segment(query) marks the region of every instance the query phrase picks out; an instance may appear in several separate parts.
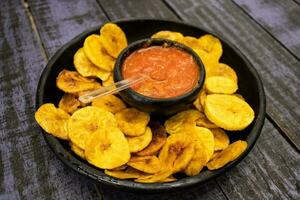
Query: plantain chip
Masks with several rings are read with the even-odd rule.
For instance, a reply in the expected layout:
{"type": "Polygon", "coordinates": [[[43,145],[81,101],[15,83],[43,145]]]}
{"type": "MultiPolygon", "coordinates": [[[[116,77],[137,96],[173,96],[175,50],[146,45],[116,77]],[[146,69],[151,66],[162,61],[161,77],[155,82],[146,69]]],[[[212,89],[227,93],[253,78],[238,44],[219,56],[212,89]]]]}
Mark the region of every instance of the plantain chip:
{"type": "Polygon", "coordinates": [[[193,104],[197,110],[201,111],[199,112],[204,112],[203,108],[200,101],[200,100],[199,96],[193,103],[193,104]]]}
{"type": "Polygon", "coordinates": [[[234,95],[216,94],[207,95],[205,102],[204,110],[206,115],[208,119],[218,126],[226,130],[234,131],[241,130],[245,128],[253,121],[254,117],[254,112],[247,102],[234,95]]]}
{"type": "Polygon", "coordinates": [[[167,139],[167,134],[165,128],[158,122],[150,122],[149,125],[151,129],[152,133],[152,139],[149,145],[141,151],[137,152],[136,155],[141,156],[148,156],[155,155],[162,147],[165,143],[167,139]]]}
{"type": "Polygon", "coordinates": [[[197,119],[196,124],[198,126],[208,128],[217,128],[219,127],[207,119],[208,118],[204,115],[206,114],[201,113],[200,117],[197,119]]]}
{"type": "Polygon", "coordinates": [[[146,176],[142,176],[134,180],[135,182],[146,183],[152,183],[163,182],[167,179],[168,181],[168,179],[172,174],[173,173],[172,170],[168,169],[163,169],[157,173],[146,176]]]}
{"type": "Polygon", "coordinates": [[[179,41],[183,44],[189,47],[194,50],[198,55],[200,51],[202,51],[201,47],[197,38],[189,36],[187,36],[183,38],[179,41]]]}
{"type": "Polygon", "coordinates": [[[85,150],[85,142],[88,137],[93,133],[99,130],[99,129],[112,128],[117,127],[117,124],[115,118],[113,114],[103,109],[91,106],[87,106],[87,107],[82,108],[74,112],[69,121],[68,127],[69,133],[69,137],[72,142],[73,143],[79,147],[85,150]]]}
{"type": "Polygon", "coordinates": [[[54,104],[48,103],[46,103],[39,107],[35,114],[35,119],[40,126],[48,133],[52,135],[61,139],[67,140],[68,138],[68,121],[70,117],[70,115],[63,110],[54,106],[54,104]]]}
{"type": "Polygon", "coordinates": [[[207,77],[218,76],[226,77],[234,81],[234,82],[238,82],[238,80],[237,76],[235,72],[232,68],[227,65],[223,63],[218,63],[218,64],[211,68],[207,71],[206,72],[207,77]]]}
{"type": "Polygon", "coordinates": [[[215,59],[218,62],[222,55],[223,50],[222,49],[222,45],[219,39],[209,34],[205,34],[207,35],[202,36],[198,39],[199,43],[200,46],[202,50],[203,50],[210,55],[211,59],[215,59]]]}
{"type": "Polygon", "coordinates": [[[103,86],[109,86],[115,83],[114,82],[114,81],[112,73],[105,82],[104,80],[102,83],[103,86]]]}
{"type": "Polygon", "coordinates": [[[74,153],[80,157],[80,158],[85,159],[84,150],[79,147],[71,142],[70,143],[71,149],[74,153]]]}
{"type": "Polygon", "coordinates": [[[109,55],[106,51],[102,43],[99,35],[94,34],[89,36],[85,39],[83,48],[85,54],[92,63],[98,67],[103,70],[109,71],[113,71],[112,70],[114,66],[114,58],[109,55]]]}
{"type": "Polygon", "coordinates": [[[119,171],[123,171],[129,167],[127,166],[129,165],[126,164],[122,165],[118,167],[110,169],[110,170],[119,171]]]}
{"type": "Polygon", "coordinates": [[[172,176],[170,176],[164,179],[159,180],[158,182],[163,183],[165,183],[177,181],[177,179],[172,176]]]}
{"type": "Polygon", "coordinates": [[[122,170],[104,170],[104,173],[115,178],[122,179],[131,179],[138,178],[148,175],[140,171],[130,167],[126,168],[128,169],[122,170]]]}
{"type": "Polygon", "coordinates": [[[89,79],[82,76],[77,72],[76,71],[62,70],[59,74],[56,80],[56,84],[58,88],[67,93],[73,93],[73,94],[89,90],[99,89],[101,86],[102,85],[93,79],[89,79]]]}
{"type": "Polygon", "coordinates": [[[123,133],[127,136],[139,136],[144,134],[146,129],[146,127],[150,119],[150,117],[148,113],[145,113],[138,110],[134,108],[128,108],[122,110],[115,115],[119,127],[123,133]]]}
{"type": "Polygon", "coordinates": [[[214,128],[209,130],[213,133],[214,137],[214,151],[217,151],[222,150],[228,147],[228,146],[230,142],[228,135],[227,135],[223,129],[219,128],[214,128]]]}
{"type": "Polygon", "coordinates": [[[212,77],[207,77],[205,83],[205,88],[208,93],[225,94],[232,94],[237,91],[238,87],[238,84],[234,80],[227,77],[221,76],[210,76],[212,77]]]}
{"type": "Polygon", "coordinates": [[[189,109],[178,113],[167,120],[165,122],[165,126],[167,133],[172,134],[183,132],[184,130],[188,129],[192,126],[196,126],[196,120],[200,118],[201,114],[198,110],[193,109],[189,109]]]}
{"type": "Polygon", "coordinates": [[[117,58],[119,54],[127,45],[127,41],[125,33],[122,30],[118,25],[111,23],[106,23],[100,30],[100,39],[102,44],[106,50],[109,55],[115,58],[117,58]]]}
{"type": "Polygon", "coordinates": [[[190,176],[194,176],[200,173],[200,172],[206,164],[208,159],[207,158],[207,153],[205,152],[205,148],[206,148],[202,143],[201,141],[195,140],[194,142],[194,146],[195,150],[194,155],[193,155],[191,160],[187,166],[184,171],[186,175],[190,176]]]}
{"type": "MultiPolygon", "coordinates": [[[[195,127],[189,131],[190,135],[193,136],[194,141],[197,142],[201,143],[204,147],[202,150],[206,155],[206,160],[205,164],[209,161],[212,156],[214,152],[214,138],[213,134],[209,129],[202,127],[195,127]]],[[[188,135],[187,133],[186,135],[188,135]]]]}
{"type": "Polygon", "coordinates": [[[138,170],[146,173],[153,174],[159,172],[161,169],[161,165],[159,159],[155,156],[138,156],[140,157],[134,156],[136,157],[131,157],[131,158],[127,164],[129,166],[138,170]]]}
{"type": "Polygon", "coordinates": [[[106,81],[109,77],[111,73],[111,72],[104,70],[94,65],[87,57],[84,52],[83,48],[81,48],[75,53],[74,58],[74,65],[79,74],[85,77],[97,77],[103,81],[106,81]]]}
{"type": "Polygon", "coordinates": [[[246,149],[247,147],[247,142],[245,141],[239,140],[231,144],[225,149],[216,155],[207,165],[208,169],[211,170],[215,170],[220,168],[239,157],[246,149]]]}
{"type": "Polygon", "coordinates": [[[184,170],[191,160],[194,154],[194,149],[193,138],[186,134],[180,133],[176,133],[178,134],[173,134],[167,138],[167,140],[165,144],[161,150],[159,154],[159,160],[160,160],[163,167],[169,169],[174,173],[184,170]]]}
{"type": "Polygon", "coordinates": [[[68,113],[71,114],[75,112],[81,104],[79,100],[77,99],[75,95],[69,94],[64,94],[60,101],[59,100],[59,104],[58,107],[68,113]]]}
{"type": "Polygon", "coordinates": [[[85,146],[85,156],[88,162],[97,167],[104,169],[112,169],[121,166],[125,164],[129,161],[130,157],[129,147],[126,139],[124,135],[118,128],[113,126],[109,126],[109,124],[105,124],[108,125],[94,132],[86,139],[85,146]]]}
{"type": "Polygon", "coordinates": [[[182,34],[178,32],[166,31],[160,31],[156,33],[151,36],[151,38],[158,38],[167,39],[175,41],[177,41],[177,42],[182,40],[183,39],[183,35],[182,34]]]}
{"type": "Polygon", "coordinates": [[[124,102],[120,99],[117,97],[113,95],[110,95],[106,96],[93,100],[92,105],[93,106],[97,107],[102,108],[114,114],[121,111],[122,110],[126,108],[126,106],[124,102]]]}
{"type": "Polygon", "coordinates": [[[126,140],[127,139],[130,151],[131,152],[137,152],[142,150],[147,146],[148,146],[152,139],[152,133],[150,128],[148,127],[146,127],[146,129],[143,135],[137,136],[126,136],[126,140]]]}

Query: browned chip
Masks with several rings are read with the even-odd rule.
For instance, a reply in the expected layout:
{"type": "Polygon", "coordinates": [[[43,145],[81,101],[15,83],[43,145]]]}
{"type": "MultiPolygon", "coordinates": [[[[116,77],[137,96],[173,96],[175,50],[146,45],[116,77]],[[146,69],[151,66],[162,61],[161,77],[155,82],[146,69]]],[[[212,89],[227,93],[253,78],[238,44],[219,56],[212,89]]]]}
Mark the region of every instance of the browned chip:
{"type": "Polygon", "coordinates": [[[216,155],[207,165],[208,169],[211,170],[215,170],[220,168],[239,157],[246,149],[247,147],[247,142],[245,141],[239,140],[231,144],[225,149],[216,155]]]}
{"type": "Polygon", "coordinates": [[[144,149],[143,150],[136,153],[137,155],[142,156],[146,156],[155,155],[162,147],[165,143],[167,138],[167,136],[165,128],[160,123],[156,121],[157,122],[150,122],[150,124],[149,124],[152,131],[152,140],[148,146],[144,149]]]}
{"type": "Polygon", "coordinates": [[[131,157],[131,158],[127,164],[128,165],[134,168],[143,172],[149,173],[152,174],[159,172],[161,169],[161,165],[159,159],[155,156],[133,156],[135,157],[131,157]]]}
{"type": "Polygon", "coordinates": [[[58,88],[67,93],[75,93],[82,92],[84,91],[97,89],[101,87],[100,83],[99,83],[93,79],[89,79],[82,76],[77,72],[76,71],[62,70],[59,74],[56,81],[56,84],[58,88]]]}
{"type": "Polygon", "coordinates": [[[81,104],[79,100],[77,99],[75,95],[69,94],[64,94],[59,103],[58,107],[62,109],[68,113],[71,114],[76,111],[81,104]]]}

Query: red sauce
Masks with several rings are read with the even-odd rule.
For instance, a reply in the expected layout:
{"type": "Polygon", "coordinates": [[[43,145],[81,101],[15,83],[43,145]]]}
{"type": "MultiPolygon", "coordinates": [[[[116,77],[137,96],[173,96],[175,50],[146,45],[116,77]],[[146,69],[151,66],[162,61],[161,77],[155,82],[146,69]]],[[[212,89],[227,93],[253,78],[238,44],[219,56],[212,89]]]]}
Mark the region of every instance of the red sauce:
{"type": "Polygon", "coordinates": [[[191,55],[175,47],[167,47],[155,46],[153,47],[145,48],[134,52],[125,59],[122,69],[123,78],[126,79],[132,77],[136,77],[145,76],[146,79],[132,87],[133,90],[143,95],[155,98],[167,98],[179,96],[193,89],[195,86],[199,78],[199,70],[195,61],[191,55]]]}

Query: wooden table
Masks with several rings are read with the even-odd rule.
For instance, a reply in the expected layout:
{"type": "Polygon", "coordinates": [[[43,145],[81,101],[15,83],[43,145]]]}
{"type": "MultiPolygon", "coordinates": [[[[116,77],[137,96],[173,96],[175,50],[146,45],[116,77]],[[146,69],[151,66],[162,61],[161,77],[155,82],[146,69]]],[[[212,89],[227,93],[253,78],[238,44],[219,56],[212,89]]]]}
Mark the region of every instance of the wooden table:
{"type": "Polygon", "coordinates": [[[300,199],[300,44],[300,0],[229,0],[225,1],[211,0],[100,0],[28,0],[1,0],[0,5],[0,151],[0,199],[100,199],[131,200],[141,199],[146,200],[155,199],[195,199],[300,199]],[[48,60],[62,45],[87,28],[113,20],[132,17],[151,17],[185,21],[209,29],[222,35],[240,48],[251,61],[262,77],[267,97],[267,116],[261,136],[251,153],[236,167],[216,179],[204,185],[182,191],[163,194],[137,194],[114,190],[97,184],[71,170],[58,160],[45,142],[34,119],[34,97],[39,77],[48,60]]]}

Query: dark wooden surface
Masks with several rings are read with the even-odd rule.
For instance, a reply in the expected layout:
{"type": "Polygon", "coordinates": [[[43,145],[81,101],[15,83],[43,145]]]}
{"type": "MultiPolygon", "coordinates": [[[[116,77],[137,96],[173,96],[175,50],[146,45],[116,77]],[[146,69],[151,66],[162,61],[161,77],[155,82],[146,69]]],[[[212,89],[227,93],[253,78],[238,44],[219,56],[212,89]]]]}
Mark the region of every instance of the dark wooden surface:
{"type": "Polygon", "coordinates": [[[300,103],[299,99],[300,61],[300,8],[299,1],[243,0],[222,1],[212,0],[126,0],[63,0],[34,0],[26,2],[19,0],[1,0],[0,5],[0,159],[0,199],[109,199],[120,200],[143,199],[147,200],[164,199],[300,199],[300,103]],[[59,47],[87,28],[111,20],[132,17],[152,17],[164,19],[183,20],[219,33],[238,46],[251,61],[262,77],[267,95],[267,119],[260,138],[249,156],[236,167],[215,180],[204,185],[182,191],[163,194],[139,194],[117,191],[95,183],[90,180],[75,173],[62,164],[54,155],[44,141],[33,118],[35,89],[41,72],[47,61],[59,47]]]}

